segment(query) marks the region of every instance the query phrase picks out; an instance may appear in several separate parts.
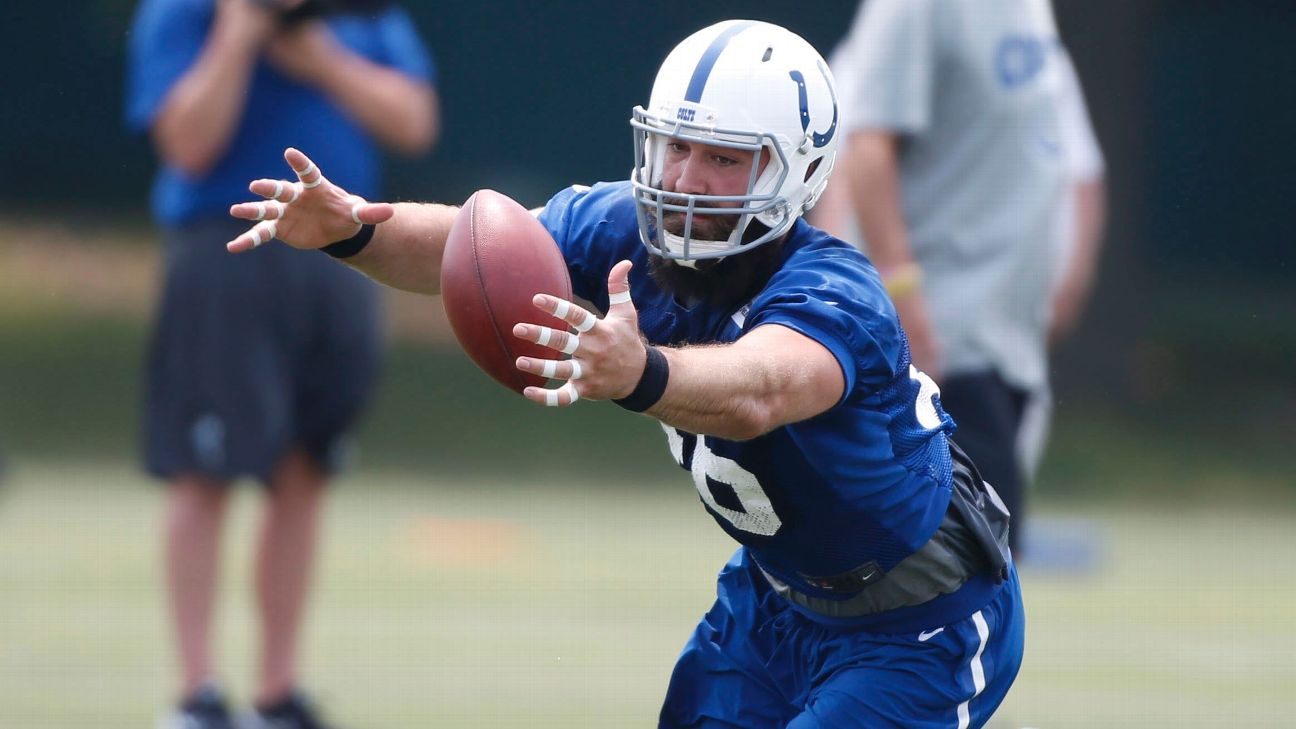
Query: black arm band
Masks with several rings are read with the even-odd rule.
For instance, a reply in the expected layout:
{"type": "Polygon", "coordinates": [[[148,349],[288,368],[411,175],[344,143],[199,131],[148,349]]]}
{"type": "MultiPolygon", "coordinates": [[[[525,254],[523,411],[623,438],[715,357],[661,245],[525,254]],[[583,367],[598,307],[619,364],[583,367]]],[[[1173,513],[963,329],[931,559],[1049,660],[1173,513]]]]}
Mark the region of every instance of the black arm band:
{"type": "Polygon", "coordinates": [[[611,401],[619,406],[634,412],[643,412],[658,402],[665,392],[669,375],[669,367],[666,357],[658,348],[649,346],[646,351],[647,355],[645,368],[635,389],[626,397],[611,401]]]}
{"type": "Polygon", "coordinates": [[[354,256],[364,249],[370,242],[374,234],[376,226],[369,224],[362,224],[361,228],[354,236],[325,246],[320,249],[333,258],[344,259],[354,256]]]}

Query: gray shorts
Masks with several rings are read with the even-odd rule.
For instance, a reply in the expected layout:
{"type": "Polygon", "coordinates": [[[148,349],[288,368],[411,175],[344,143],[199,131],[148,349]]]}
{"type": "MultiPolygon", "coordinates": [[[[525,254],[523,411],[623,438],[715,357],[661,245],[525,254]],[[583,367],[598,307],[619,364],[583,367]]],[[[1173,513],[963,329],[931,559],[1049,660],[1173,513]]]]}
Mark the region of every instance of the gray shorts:
{"type": "Polygon", "coordinates": [[[347,433],[369,399],[377,373],[382,340],[376,286],[369,279],[320,253],[296,251],[276,242],[241,255],[227,254],[223,244],[246,229],[248,224],[236,220],[212,219],[165,231],[165,263],[163,289],[147,360],[144,420],[145,465],[149,472],[164,479],[191,473],[225,480],[249,475],[265,482],[277,461],[291,448],[301,447],[330,472],[338,467],[347,433]]]}

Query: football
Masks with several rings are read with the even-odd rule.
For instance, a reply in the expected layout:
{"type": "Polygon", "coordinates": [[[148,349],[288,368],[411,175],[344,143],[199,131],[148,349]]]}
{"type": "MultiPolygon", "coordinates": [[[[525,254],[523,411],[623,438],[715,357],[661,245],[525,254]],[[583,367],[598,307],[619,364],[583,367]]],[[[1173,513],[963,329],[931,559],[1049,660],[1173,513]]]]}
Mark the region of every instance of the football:
{"type": "Polygon", "coordinates": [[[527,385],[544,386],[544,378],[519,371],[514,364],[518,356],[557,360],[563,356],[553,350],[513,336],[513,325],[523,321],[568,331],[568,324],[534,307],[531,299],[539,292],[570,300],[572,296],[570,277],[561,253],[546,229],[529,211],[510,198],[493,190],[480,190],[471,195],[459,211],[448,236],[441,268],[441,295],[447,318],[459,343],[477,365],[502,385],[520,393],[527,385]]]}

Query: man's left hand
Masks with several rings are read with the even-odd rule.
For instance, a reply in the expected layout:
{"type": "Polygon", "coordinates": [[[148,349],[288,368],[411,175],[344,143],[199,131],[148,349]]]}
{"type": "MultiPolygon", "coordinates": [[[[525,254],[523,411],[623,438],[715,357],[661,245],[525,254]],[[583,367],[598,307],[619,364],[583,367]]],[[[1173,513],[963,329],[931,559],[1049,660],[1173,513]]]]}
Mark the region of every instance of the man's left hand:
{"type": "Polygon", "coordinates": [[[633,264],[627,259],[614,265],[608,277],[609,307],[607,316],[603,318],[572,302],[542,294],[534,296],[535,307],[566,321],[576,332],[565,332],[534,324],[520,323],[514,326],[513,335],[572,356],[567,360],[520,357],[515,364],[522,372],[568,381],[563,386],[552,390],[534,386],[525,388],[523,395],[534,402],[552,406],[568,406],[580,399],[603,400],[623,398],[633,392],[646,366],[647,346],[639,330],[637,312],[630,298],[629,273],[633,264]]]}

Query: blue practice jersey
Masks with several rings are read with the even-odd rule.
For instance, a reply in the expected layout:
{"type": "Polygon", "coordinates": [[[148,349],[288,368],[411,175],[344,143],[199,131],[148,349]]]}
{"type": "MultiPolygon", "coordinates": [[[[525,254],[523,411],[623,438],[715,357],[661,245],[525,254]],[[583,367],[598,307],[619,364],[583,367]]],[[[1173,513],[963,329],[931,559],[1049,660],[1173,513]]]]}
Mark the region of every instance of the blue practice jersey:
{"type": "MultiPolygon", "coordinates": [[[[281,155],[287,146],[296,146],[309,155],[332,179],[352,193],[371,199],[378,197],[380,154],[369,134],[320,91],[287,79],[261,58],[253,72],[242,117],[224,155],[210,172],[196,178],[170,166],[162,166],[153,185],[152,210],[160,224],[180,225],[205,216],[226,217],[228,205],[248,199],[247,182],[257,178],[282,178],[287,171],[281,155]]],[[[134,132],[148,132],[173,85],[194,65],[205,43],[215,16],[216,0],[143,0],[136,14],[130,34],[125,115],[127,124],[134,132]]],[[[398,70],[412,78],[434,83],[436,66],[405,11],[393,7],[373,18],[342,14],[327,18],[328,27],[342,45],[371,61],[398,70]]]]}
{"type": "MultiPolygon", "coordinates": [[[[844,599],[826,579],[872,563],[887,571],[925,544],[941,524],[951,497],[952,467],[948,439],[955,425],[941,409],[935,384],[911,366],[907,341],[876,270],[857,249],[799,220],[782,243],[780,268],[752,301],[731,310],[700,303],[688,308],[657,286],[648,272],[648,252],[640,241],[628,181],[565,189],[549,201],[539,218],[564,252],[575,293],[607,311],[606,277],[617,260],[632,259],[631,291],[645,337],[656,345],[676,345],[732,342],[759,325],[780,324],[815,340],[835,355],[844,375],[845,393],[836,406],[815,417],[743,442],[666,428],[669,446],[677,462],[691,472],[702,502],[723,529],[747,548],[764,571],[806,594],[827,599],[844,599]]],[[[924,606],[903,609],[922,625],[924,606]]],[[[884,614],[848,621],[853,623],[888,622],[884,614]]],[[[932,601],[949,608],[959,593],[932,601]]],[[[968,604],[987,599],[984,588],[968,604]]]]}

